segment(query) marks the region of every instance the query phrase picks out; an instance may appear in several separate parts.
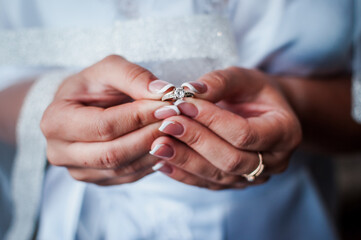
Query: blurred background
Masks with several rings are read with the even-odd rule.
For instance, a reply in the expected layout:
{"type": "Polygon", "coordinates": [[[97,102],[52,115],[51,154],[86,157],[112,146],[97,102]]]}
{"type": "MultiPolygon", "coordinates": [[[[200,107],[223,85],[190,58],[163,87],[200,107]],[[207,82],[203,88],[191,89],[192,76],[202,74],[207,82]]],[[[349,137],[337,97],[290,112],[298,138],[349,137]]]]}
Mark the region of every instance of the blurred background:
{"type": "Polygon", "coordinates": [[[340,232],[342,239],[349,240],[361,240],[361,155],[354,155],[352,156],[340,156],[335,160],[338,189],[339,200],[338,205],[338,223],[340,232]]]}

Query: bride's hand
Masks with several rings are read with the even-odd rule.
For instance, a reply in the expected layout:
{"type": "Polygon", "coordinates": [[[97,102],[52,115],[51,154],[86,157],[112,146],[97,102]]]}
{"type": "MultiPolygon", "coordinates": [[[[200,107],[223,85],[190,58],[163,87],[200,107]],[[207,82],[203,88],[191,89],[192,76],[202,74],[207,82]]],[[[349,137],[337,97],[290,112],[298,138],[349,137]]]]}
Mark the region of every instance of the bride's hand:
{"type": "MultiPolygon", "coordinates": [[[[148,150],[155,138],[163,135],[158,129],[161,123],[154,116],[155,110],[168,104],[164,102],[144,99],[160,99],[159,94],[150,92],[165,85],[162,81],[152,81],[157,78],[147,70],[127,61],[119,56],[110,56],[64,81],[60,87],[53,101],[44,114],[41,124],[41,128],[47,140],[47,153],[49,162],[54,165],[67,167],[71,175],[77,180],[104,185],[111,185],[132,182],[152,172],[151,167],[155,164],[156,158],[148,154],[148,150]],[[150,82],[154,83],[148,88],[150,82]],[[131,99],[143,99],[135,101],[131,99]]],[[[169,108],[168,111],[163,111],[162,116],[177,115],[169,108]]]]}
{"type": "Polygon", "coordinates": [[[176,116],[165,119],[160,131],[174,137],[161,136],[152,144],[153,154],[165,160],[164,165],[160,170],[176,180],[189,184],[213,189],[236,188],[242,188],[252,184],[264,183],[272,175],[286,170],[291,153],[301,141],[301,128],[297,118],[281,93],[273,83],[272,77],[257,71],[233,67],[225,70],[213,72],[204,76],[196,83],[192,83],[200,92],[195,99],[185,98],[186,102],[178,103],[178,107],[185,116],[176,116]],[[249,183],[242,175],[250,173],[259,165],[258,152],[262,152],[265,168],[263,172],[253,183],[249,183]]]}

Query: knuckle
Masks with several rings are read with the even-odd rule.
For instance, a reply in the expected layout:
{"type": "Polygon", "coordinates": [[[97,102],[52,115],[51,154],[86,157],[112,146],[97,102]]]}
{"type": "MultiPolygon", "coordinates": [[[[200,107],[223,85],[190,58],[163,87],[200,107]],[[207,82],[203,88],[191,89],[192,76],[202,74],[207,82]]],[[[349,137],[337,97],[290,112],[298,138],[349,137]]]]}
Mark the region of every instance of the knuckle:
{"type": "Polygon", "coordinates": [[[106,119],[102,117],[100,117],[96,123],[96,134],[97,134],[99,139],[103,141],[105,141],[110,140],[114,138],[114,128],[112,124],[106,119]]]}
{"type": "Polygon", "coordinates": [[[99,159],[99,166],[103,168],[112,169],[113,169],[117,168],[121,166],[121,162],[118,157],[115,151],[104,151],[104,152],[99,159]]]}
{"type": "Polygon", "coordinates": [[[113,171],[114,172],[114,176],[119,177],[123,177],[137,173],[140,169],[140,167],[135,165],[136,164],[129,164],[129,165],[121,167],[113,171]]]}
{"type": "Polygon", "coordinates": [[[209,114],[205,120],[205,124],[208,128],[213,129],[219,129],[220,126],[219,125],[220,122],[223,122],[220,115],[216,113],[214,114],[209,114]]]}
{"type": "Polygon", "coordinates": [[[233,156],[229,158],[226,162],[223,170],[228,173],[232,173],[237,172],[243,167],[244,163],[244,161],[242,157],[238,154],[233,154],[233,156]]]}
{"type": "Polygon", "coordinates": [[[280,114],[279,123],[280,126],[282,126],[282,130],[284,138],[283,137],[283,142],[289,143],[286,145],[292,149],[295,149],[302,141],[302,130],[301,125],[296,116],[295,116],[289,112],[282,111],[280,114]]]}
{"type": "Polygon", "coordinates": [[[189,162],[190,159],[191,161],[191,154],[189,150],[188,151],[180,152],[176,150],[175,152],[178,154],[174,154],[174,156],[172,158],[168,159],[168,161],[180,168],[186,168],[189,162]]]}
{"type": "Polygon", "coordinates": [[[224,176],[223,172],[216,168],[215,168],[213,172],[211,172],[211,179],[213,179],[213,181],[219,182],[223,182],[224,180],[224,176]]]}
{"type": "Polygon", "coordinates": [[[124,63],[125,59],[119,55],[113,54],[114,55],[109,55],[102,59],[102,60],[87,68],[86,68],[80,72],[79,76],[81,76],[81,79],[95,80],[99,80],[95,77],[94,78],[94,74],[95,72],[95,76],[100,72],[107,72],[112,69],[120,66],[124,63]]]}
{"type": "Polygon", "coordinates": [[[49,137],[49,125],[47,119],[46,112],[45,112],[41,120],[40,124],[40,128],[44,136],[47,138],[49,137]]]}
{"type": "Polygon", "coordinates": [[[40,128],[43,134],[46,138],[49,138],[55,135],[56,132],[55,132],[57,128],[52,127],[51,120],[52,113],[51,115],[52,109],[52,105],[50,105],[45,111],[40,122],[40,128]]]}
{"type": "Polygon", "coordinates": [[[128,69],[127,75],[128,79],[130,79],[131,82],[136,80],[136,79],[144,77],[149,78],[153,76],[148,70],[140,66],[135,64],[131,64],[131,65],[128,69]]]}
{"type": "Polygon", "coordinates": [[[202,134],[198,131],[192,131],[191,134],[188,134],[187,139],[187,144],[190,146],[196,146],[201,144],[202,142],[202,134]]]}
{"type": "Polygon", "coordinates": [[[258,141],[257,137],[254,133],[253,135],[251,128],[247,127],[243,127],[236,136],[233,142],[233,145],[236,147],[241,149],[249,146],[253,144],[258,141]]]}
{"type": "Polygon", "coordinates": [[[107,56],[100,62],[102,62],[106,64],[112,64],[116,62],[124,60],[124,58],[120,56],[115,54],[112,54],[107,56]]]}
{"type": "Polygon", "coordinates": [[[214,71],[210,73],[209,73],[208,77],[211,81],[216,83],[219,86],[225,86],[227,81],[227,77],[225,76],[221,70],[216,70],[218,71],[214,71]]]}
{"type": "Polygon", "coordinates": [[[146,115],[141,110],[142,105],[141,102],[134,102],[132,108],[135,110],[131,111],[131,121],[132,121],[137,125],[135,126],[141,127],[147,125],[147,124],[149,121],[146,115]]]}

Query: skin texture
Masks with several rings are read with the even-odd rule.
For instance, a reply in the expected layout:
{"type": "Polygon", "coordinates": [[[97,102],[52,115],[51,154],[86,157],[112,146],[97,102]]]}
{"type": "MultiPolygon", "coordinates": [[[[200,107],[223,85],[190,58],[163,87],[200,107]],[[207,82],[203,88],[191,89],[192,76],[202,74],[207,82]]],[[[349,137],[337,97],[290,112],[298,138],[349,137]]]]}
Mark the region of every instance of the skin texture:
{"type": "MultiPolygon", "coordinates": [[[[45,112],[41,124],[41,128],[47,140],[48,145],[47,154],[49,162],[54,165],[67,167],[71,175],[77,180],[94,183],[101,185],[110,185],[126,183],[135,181],[152,172],[151,167],[155,165],[158,159],[148,153],[153,141],[163,135],[158,129],[161,123],[155,116],[155,111],[170,104],[159,100],[162,95],[150,92],[148,86],[156,78],[148,71],[117,56],[110,56],[102,61],[67,79],[60,87],[52,103],[45,112]]],[[[232,184],[238,180],[244,184],[244,178],[230,174],[222,173],[232,184]]],[[[199,182],[205,182],[200,178],[196,181],[187,183],[200,186],[199,182]]],[[[216,171],[216,166],[208,165],[216,171]]]]}
{"type": "MultiPolygon", "coordinates": [[[[155,111],[171,104],[159,101],[163,94],[151,92],[149,86],[156,78],[150,72],[117,56],[110,56],[64,81],[60,87],[53,101],[44,114],[41,125],[42,130],[48,141],[48,159],[51,164],[67,167],[71,175],[77,180],[104,185],[112,185],[133,182],[153,172],[152,166],[161,160],[166,164],[159,170],[166,173],[169,177],[188,184],[212,189],[241,188],[265,182],[272,175],[282,172],[287,168],[289,157],[301,141],[302,135],[301,127],[305,129],[303,147],[312,146],[312,150],[326,151],[327,147],[347,139],[353,143],[360,140],[361,133],[360,126],[352,121],[348,110],[350,101],[349,77],[335,78],[332,82],[289,77],[270,76],[258,71],[234,67],[210,73],[197,80],[205,85],[206,91],[198,94],[194,99],[187,98],[185,103],[177,105],[183,115],[171,114],[156,115],[155,111]],[[248,183],[241,175],[253,171],[258,165],[257,151],[263,154],[266,168],[263,174],[252,183],[248,183]],[[162,118],[180,125],[184,130],[177,135],[158,130],[162,123],[162,118]],[[159,144],[164,144],[171,149],[172,156],[152,156],[147,152],[159,144]],[[334,135],[327,143],[318,144],[324,133],[334,135]],[[338,117],[330,119],[326,116],[338,117]],[[344,123],[348,127],[343,130],[344,123]],[[190,113],[189,109],[197,110],[190,113]]],[[[17,117],[17,113],[28,86],[23,86],[9,94],[8,90],[0,92],[0,99],[9,99],[10,95],[18,97],[17,106],[11,109],[16,113],[7,118],[0,117],[1,137],[7,139],[9,135],[15,136],[14,124],[8,128],[17,117]]]]}
{"type": "MultiPolygon", "coordinates": [[[[271,175],[284,171],[287,167],[289,158],[292,152],[301,141],[302,135],[300,123],[285,99],[280,92],[270,81],[268,76],[258,71],[233,67],[226,69],[212,72],[198,80],[207,86],[207,91],[194,99],[186,98],[187,103],[179,104],[179,108],[185,115],[184,109],[196,108],[197,114],[193,114],[192,119],[181,116],[174,116],[166,119],[182,126],[184,130],[181,134],[171,135],[185,144],[178,144],[171,138],[164,137],[158,138],[154,144],[166,144],[173,147],[175,154],[169,158],[164,158],[166,163],[177,167],[167,175],[179,181],[188,183],[193,176],[189,176],[189,174],[208,180],[207,187],[213,189],[236,188],[265,182],[271,175]],[[257,152],[262,152],[267,169],[255,182],[249,183],[241,178],[237,181],[228,178],[227,174],[240,177],[244,174],[251,173],[259,164],[257,152]],[[209,164],[217,168],[209,167],[209,164]]],[[[197,185],[196,180],[191,185],[197,185]]]]}
{"type": "Polygon", "coordinates": [[[169,104],[164,102],[144,99],[160,99],[159,94],[154,94],[148,91],[148,83],[156,78],[149,71],[129,62],[118,56],[110,56],[64,81],[55,96],[54,100],[45,112],[41,124],[41,128],[47,139],[48,147],[47,153],[49,162],[54,165],[67,167],[71,175],[77,180],[94,183],[101,185],[110,185],[126,183],[135,181],[152,172],[151,167],[156,163],[156,158],[148,154],[149,149],[155,138],[164,135],[157,130],[160,125],[159,120],[155,118],[153,113],[156,109],[169,104]],[[134,101],[130,99],[143,99],[138,101],[134,101]]]}

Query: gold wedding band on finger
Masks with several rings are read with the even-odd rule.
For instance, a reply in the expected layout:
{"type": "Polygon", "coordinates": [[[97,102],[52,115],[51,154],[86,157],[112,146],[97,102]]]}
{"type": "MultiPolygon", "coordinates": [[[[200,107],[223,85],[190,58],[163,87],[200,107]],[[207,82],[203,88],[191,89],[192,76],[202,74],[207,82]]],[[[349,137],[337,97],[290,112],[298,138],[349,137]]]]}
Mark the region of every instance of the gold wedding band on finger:
{"type": "Polygon", "coordinates": [[[194,93],[189,91],[187,91],[182,87],[178,87],[173,90],[172,91],[165,94],[163,96],[161,100],[164,101],[174,101],[182,99],[186,97],[194,97],[194,93]]]}
{"type": "Polygon", "coordinates": [[[263,171],[265,166],[264,167],[263,160],[263,156],[261,152],[258,152],[259,164],[255,170],[248,174],[243,174],[242,176],[246,178],[248,182],[253,182],[257,176],[258,177],[263,171]]]}

